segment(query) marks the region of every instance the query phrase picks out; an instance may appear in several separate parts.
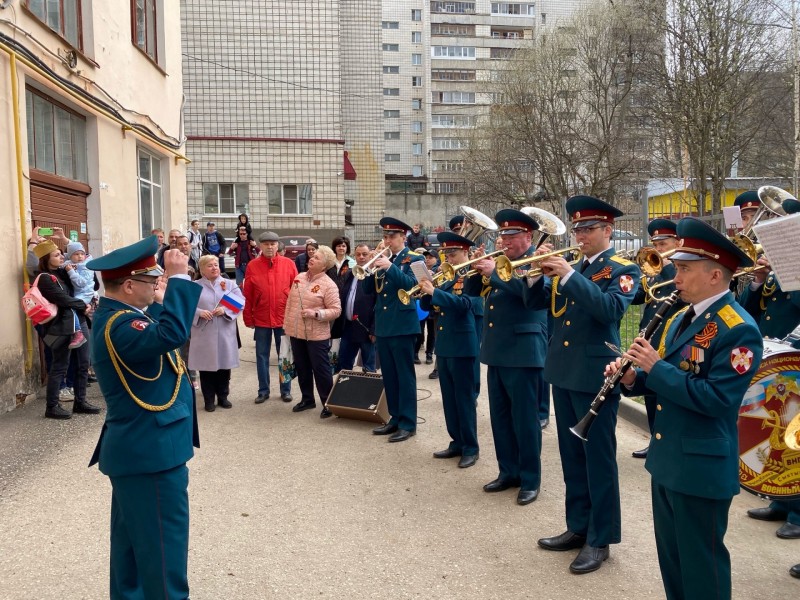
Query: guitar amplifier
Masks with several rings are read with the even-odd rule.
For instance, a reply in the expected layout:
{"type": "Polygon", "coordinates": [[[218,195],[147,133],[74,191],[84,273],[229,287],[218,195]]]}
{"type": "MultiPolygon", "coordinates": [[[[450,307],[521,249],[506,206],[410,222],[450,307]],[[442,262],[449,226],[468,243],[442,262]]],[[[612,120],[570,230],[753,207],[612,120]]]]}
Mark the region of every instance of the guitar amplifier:
{"type": "Polygon", "coordinates": [[[336,416],[385,424],[390,418],[386,401],[382,376],[374,373],[365,373],[349,370],[342,370],[335,377],[334,384],[325,406],[336,416]]]}

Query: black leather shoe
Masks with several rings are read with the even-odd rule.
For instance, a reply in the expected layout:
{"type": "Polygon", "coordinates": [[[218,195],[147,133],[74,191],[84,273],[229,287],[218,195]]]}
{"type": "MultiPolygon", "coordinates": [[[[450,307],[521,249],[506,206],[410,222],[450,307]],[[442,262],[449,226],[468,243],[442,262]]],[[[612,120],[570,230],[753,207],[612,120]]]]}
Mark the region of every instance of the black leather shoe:
{"type": "Polygon", "coordinates": [[[484,485],[483,488],[485,492],[491,493],[503,491],[513,487],[517,487],[520,485],[520,481],[515,479],[507,480],[497,478],[491,482],[484,485]]]}
{"type": "Polygon", "coordinates": [[[648,455],[649,447],[649,446],[642,449],[638,450],[632,452],[632,457],[640,459],[646,459],[648,455]]]}
{"type": "Polygon", "coordinates": [[[300,412],[311,409],[315,408],[316,404],[312,402],[301,402],[292,407],[292,412],[300,412]]]}
{"type": "Polygon", "coordinates": [[[204,408],[206,412],[215,412],[216,407],[215,406],[213,402],[209,403],[205,403],[204,408]]]}
{"type": "Polygon", "coordinates": [[[428,365],[432,364],[433,362],[432,356],[428,355],[429,356],[426,356],[425,364],[428,365]]]}
{"type": "Polygon", "coordinates": [[[422,364],[420,359],[418,355],[415,355],[414,359],[414,363],[415,365],[419,365],[422,364]]]}
{"type": "Polygon", "coordinates": [[[327,408],[323,408],[320,414],[320,418],[323,419],[329,418],[329,417],[333,416],[333,413],[329,410],[327,408]]]}
{"type": "Polygon", "coordinates": [[[785,521],[788,515],[786,511],[781,510],[770,507],[749,509],[747,512],[747,516],[754,519],[766,521],[785,521]]]}
{"type": "Polygon", "coordinates": [[[89,375],[87,381],[87,383],[94,383],[98,381],[96,377],[92,375],[89,375]]]}
{"type": "Polygon", "coordinates": [[[472,466],[476,463],[479,458],[478,454],[473,455],[468,455],[462,456],[458,464],[458,468],[468,468],[472,466]]]}
{"type": "Polygon", "coordinates": [[[539,494],[539,489],[533,490],[527,490],[521,489],[518,493],[517,500],[517,504],[523,506],[527,505],[531,503],[536,500],[539,494]]]}
{"type": "Polygon", "coordinates": [[[431,379],[438,379],[439,377],[438,369],[433,369],[429,375],[428,378],[431,379]]]}
{"type": "Polygon", "coordinates": [[[542,430],[546,428],[549,424],[549,418],[545,419],[540,419],[540,427],[542,430]]]}
{"type": "Polygon", "coordinates": [[[255,404],[259,404],[263,403],[269,398],[269,394],[259,394],[255,400],[255,404]]]}
{"type": "Polygon", "coordinates": [[[776,532],[777,537],[784,539],[796,539],[800,538],[800,526],[792,523],[786,522],[779,528],[776,532]]]}
{"type": "Polygon", "coordinates": [[[388,423],[384,425],[373,429],[372,432],[375,435],[388,435],[394,433],[398,431],[398,425],[388,423]]]}
{"type": "Polygon", "coordinates": [[[291,394],[287,393],[285,394],[281,394],[281,399],[282,401],[287,403],[292,402],[293,398],[292,398],[291,394]]]}
{"type": "Polygon", "coordinates": [[[593,547],[586,545],[581,550],[577,557],[574,559],[569,568],[572,573],[579,574],[589,573],[597,570],[601,567],[603,562],[609,557],[610,552],[608,546],[600,547],[593,547]]]}
{"type": "Polygon", "coordinates": [[[789,572],[792,577],[799,578],[800,580],[800,564],[797,564],[790,568],[789,572]]]}
{"type": "Polygon", "coordinates": [[[63,408],[59,405],[57,405],[52,408],[48,408],[45,413],[45,417],[47,418],[63,420],[70,419],[73,414],[63,408]]]}
{"type": "Polygon", "coordinates": [[[400,442],[405,441],[415,435],[415,431],[413,431],[402,429],[398,429],[395,433],[390,436],[388,442],[400,442]]]}
{"type": "Polygon", "coordinates": [[[228,409],[232,408],[232,403],[226,398],[218,398],[217,403],[220,407],[224,409],[228,409]]]}
{"type": "Polygon", "coordinates": [[[437,459],[447,459],[457,457],[462,457],[462,452],[448,447],[447,449],[439,451],[433,452],[433,457],[437,459]]]}
{"type": "Polygon", "coordinates": [[[98,414],[102,411],[100,408],[89,403],[84,401],[85,402],[75,402],[73,406],[73,413],[84,414],[98,414]]]}
{"type": "Polygon", "coordinates": [[[569,531],[566,531],[559,535],[547,538],[542,538],[537,541],[538,545],[546,550],[557,551],[564,551],[582,548],[586,540],[585,536],[579,535],[569,531]]]}

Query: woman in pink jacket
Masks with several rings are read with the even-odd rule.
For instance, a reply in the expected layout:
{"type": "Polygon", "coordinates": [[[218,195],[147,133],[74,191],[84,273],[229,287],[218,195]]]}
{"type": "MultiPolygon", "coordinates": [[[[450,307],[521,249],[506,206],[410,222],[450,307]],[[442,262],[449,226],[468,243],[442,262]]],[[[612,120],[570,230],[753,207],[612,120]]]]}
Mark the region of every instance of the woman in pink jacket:
{"type": "Polygon", "coordinates": [[[290,339],[297,377],[302,396],[300,402],[292,408],[295,413],[316,407],[313,390],[315,383],[323,407],[320,418],[332,416],[325,406],[333,384],[329,356],[331,323],[341,314],[341,304],[337,285],[325,272],[335,264],[335,255],[329,247],[321,247],[308,261],[308,270],[296,276],[289,292],[284,319],[284,332],[290,339]]]}

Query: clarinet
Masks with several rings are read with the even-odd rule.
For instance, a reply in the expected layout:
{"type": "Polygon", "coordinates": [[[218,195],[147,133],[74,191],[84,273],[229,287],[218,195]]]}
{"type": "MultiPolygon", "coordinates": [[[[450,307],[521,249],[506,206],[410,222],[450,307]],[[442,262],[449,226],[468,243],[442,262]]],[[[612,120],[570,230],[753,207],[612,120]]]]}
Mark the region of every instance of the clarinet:
{"type": "MultiPolygon", "coordinates": [[[[575,426],[570,428],[570,432],[584,441],[588,441],[588,432],[608,396],[631,367],[633,362],[624,357],[616,373],[605,378],[603,385],[592,402],[588,412],[575,426]]],[[[679,298],[679,292],[675,291],[664,299],[652,319],[639,333],[637,337],[641,337],[649,341],[652,336],[663,320],[665,315],[679,298]]]]}

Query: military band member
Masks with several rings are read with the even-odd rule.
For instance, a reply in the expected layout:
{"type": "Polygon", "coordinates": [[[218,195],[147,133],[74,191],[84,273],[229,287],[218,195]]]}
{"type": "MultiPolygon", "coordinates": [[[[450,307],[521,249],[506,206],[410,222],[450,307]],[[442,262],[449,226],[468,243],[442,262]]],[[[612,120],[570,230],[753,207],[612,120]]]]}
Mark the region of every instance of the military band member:
{"type": "MultiPolygon", "coordinates": [[[[758,258],[758,264],[764,265],[765,269],[753,273],[753,281],[742,293],[740,303],[756,321],[762,336],[779,339],[786,337],[800,324],[800,291],[783,292],[774,272],[769,270],[769,263],[766,257],[758,258]]],[[[784,539],[800,539],[800,500],[773,500],[769,506],[751,509],[747,511],[748,516],[755,519],[767,521],[786,521],[776,532],[777,537],[784,539]]],[[[800,202],[794,199],[783,200],[782,207],[787,214],[794,214],[800,211],[800,202]]]]}
{"type": "Polygon", "coordinates": [[[558,551],[582,549],[570,566],[570,571],[577,574],[592,572],[600,568],[609,555],[609,545],[621,542],[621,517],[615,431],[619,393],[611,394],[595,422],[588,442],[584,442],[569,431],[585,414],[603,383],[605,366],[615,355],[605,342],[620,345],[619,323],[635,295],[641,274],[636,264],[616,256],[611,241],[614,219],[624,214],[609,204],[591,196],[574,196],[565,202],[574,233],[585,260],[575,269],[560,255],[542,261],[543,272],[553,279],[540,278],[533,287],[538,296],[534,306],[550,308],[553,325],[544,374],[552,389],[563,475],[566,486],[565,506],[567,530],[559,535],[537,540],[543,549],[558,551]]]}
{"type": "MultiPolygon", "coordinates": [[[[496,272],[494,260],[487,258],[475,263],[475,269],[488,280],[489,290],[485,298],[480,361],[488,366],[487,380],[492,430],[499,469],[498,477],[483,487],[486,492],[498,492],[513,487],[520,487],[517,497],[517,504],[528,505],[538,497],[541,481],[541,431],[538,414],[547,337],[547,321],[544,309],[530,310],[529,302],[532,298],[531,289],[524,277],[503,281],[496,272]]],[[[504,209],[494,215],[504,242],[504,254],[513,261],[533,255],[535,250],[531,244],[532,232],[538,229],[538,222],[519,210],[504,209]]],[[[522,275],[527,269],[526,265],[519,270],[522,275]]]]}
{"type": "MultiPolygon", "coordinates": [[[[651,243],[656,252],[662,255],[667,252],[675,250],[679,246],[680,240],[677,235],[676,224],[669,219],[660,218],[651,220],[648,226],[651,243]]],[[[660,304],[645,293],[645,285],[640,285],[632,304],[637,305],[645,304],[639,326],[640,331],[652,320],[660,304]]],[[[647,278],[647,286],[651,287],[674,279],[675,269],[669,258],[662,258],[662,270],[657,274],[647,278]]],[[[652,434],[656,408],[655,394],[644,394],[644,400],[650,433],[652,434]]],[[[651,340],[660,340],[663,333],[663,324],[674,314],[683,307],[684,303],[679,301],[674,304],[666,314],[662,323],[653,334],[651,340]]],[[[665,298],[675,290],[674,284],[669,284],[658,288],[655,292],[657,298],[665,298]]],[[[633,452],[632,457],[637,458],[647,458],[649,443],[647,447],[633,452]]]]}
{"type": "Polygon", "coordinates": [[[398,297],[398,290],[408,290],[418,283],[411,272],[410,263],[423,260],[422,256],[411,251],[405,247],[405,235],[412,228],[397,219],[386,217],[379,220],[383,231],[383,244],[391,250],[391,257],[382,256],[373,263],[374,273],[362,281],[364,292],[377,294],[375,310],[375,334],[389,413],[391,417],[387,424],[373,430],[374,435],[390,435],[389,442],[402,442],[415,435],[417,422],[416,374],[414,367],[414,346],[420,327],[415,303],[403,304],[398,297]]]}
{"type": "Polygon", "coordinates": [[[750,222],[762,204],[758,196],[757,190],[750,190],[741,193],[734,199],[734,206],[739,206],[742,219],[743,228],[747,228],[750,222]]]}
{"type": "MultiPolygon", "coordinates": [[[[473,466],[480,456],[477,435],[475,364],[478,360],[479,342],[476,331],[474,314],[478,305],[483,302],[480,296],[482,286],[480,276],[464,277],[464,273],[459,273],[453,281],[448,281],[435,288],[432,282],[425,280],[420,282],[421,290],[425,295],[420,299],[421,309],[438,313],[437,319],[436,352],[445,421],[451,440],[448,448],[433,453],[434,458],[443,459],[460,457],[459,468],[467,468],[473,466]]],[[[468,261],[468,251],[475,243],[452,232],[442,232],[437,235],[447,262],[451,265],[457,265],[468,261]]]]}
{"type": "MultiPolygon", "coordinates": [[[[730,556],[724,544],[731,498],[739,492],[737,417],[742,399],[762,359],[762,338],[753,320],[728,291],[732,274],[738,267],[752,265],[752,261],[726,237],[701,221],[690,217],[679,221],[677,231],[684,244],[672,258],[676,266],[676,286],[690,306],[668,323],[662,352],[642,338],[637,338],[625,356],[640,368],[629,370],[621,380],[627,396],[651,392],[657,393],[656,428],[645,467],[651,474],[654,527],[661,574],[668,599],[731,598],[730,556]]],[[[608,365],[607,374],[617,371],[619,360],[608,365]]]]}
{"type": "Polygon", "coordinates": [[[176,250],[164,251],[163,260],[169,282],[165,293],[159,278],[162,272],[154,256],[158,248],[157,236],[153,236],[89,262],[86,267],[101,272],[106,294],[100,299],[93,325],[93,365],[107,405],[106,419],[89,466],[99,462],[100,471],[110,478],[112,488],[111,513],[110,597],[115,599],[188,598],[187,564],[189,527],[188,472],[186,464],[199,444],[193,387],[178,351],[188,340],[201,289],[187,276],[189,257],[176,250]]]}

